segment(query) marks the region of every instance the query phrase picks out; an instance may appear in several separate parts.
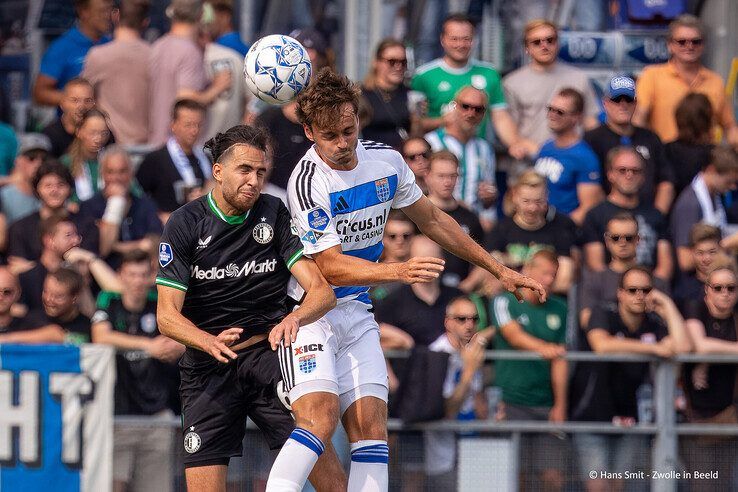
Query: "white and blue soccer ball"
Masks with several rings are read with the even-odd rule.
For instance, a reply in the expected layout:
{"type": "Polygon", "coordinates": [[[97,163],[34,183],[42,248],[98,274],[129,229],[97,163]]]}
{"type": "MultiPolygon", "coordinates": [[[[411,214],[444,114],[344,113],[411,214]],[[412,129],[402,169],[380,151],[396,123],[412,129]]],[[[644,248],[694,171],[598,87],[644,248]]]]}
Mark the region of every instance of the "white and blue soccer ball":
{"type": "Polygon", "coordinates": [[[269,35],[257,40],[251,47],[244,58],[244,75],[246,84],[250,91],[260,99],[268,103],[281,105],[293,100],[307,85],[310,79],[312,69],[310,59],[306,49],[297,40],[285,35],[269,35]]]}

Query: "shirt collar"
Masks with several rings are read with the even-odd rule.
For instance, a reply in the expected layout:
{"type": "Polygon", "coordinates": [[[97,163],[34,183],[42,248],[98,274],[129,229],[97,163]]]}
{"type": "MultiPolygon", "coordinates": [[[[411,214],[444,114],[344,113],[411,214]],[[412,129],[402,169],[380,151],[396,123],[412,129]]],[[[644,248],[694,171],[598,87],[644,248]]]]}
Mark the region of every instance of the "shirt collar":
{"type": "Polygon", "coordinates": [[[212,195],[212,191],[207,194],[207,200],[210,210],[223,221],[231,225],[239,225],[243,223],[247,218],[250,212],[250,209],[241,215],[235,216],[226,215],[217,205],[212,195]]]}

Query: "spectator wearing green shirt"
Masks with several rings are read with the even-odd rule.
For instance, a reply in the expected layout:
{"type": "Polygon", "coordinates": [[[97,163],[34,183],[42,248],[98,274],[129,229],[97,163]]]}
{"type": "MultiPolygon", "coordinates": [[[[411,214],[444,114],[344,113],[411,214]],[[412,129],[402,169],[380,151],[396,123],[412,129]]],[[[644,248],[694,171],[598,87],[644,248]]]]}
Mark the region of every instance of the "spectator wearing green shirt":
{"type": "MultiPolygon", "coordinates": [[[[502,143],[508,146],[510,154],[516,158],[523,158],[532,144],[520,138],[517,128],[507,109],[500,76],[491,65],[471,59],[471,53],[476,28],[470,18],[462,14],[451,14],[443,22],[440,40],[445,55],[418,68],[411,82],[411,89],[422,94],[427,101],[427,116],[421,120],[422,130],[427,132],[448,124],[455,116],[453,112],[446,112],[447,106],[462,87],[470,85],[486,92],[489,100],[490,118],[496,134],[502,143]]],[[[486,136],[486,123],[480,127],[480,136],[486,136]]]]}
{"type": "MultiPolygon", "coordinates": [[[[550,294],[558,269],[558,260],[556,254],[549,250],[540,250],[523,266],[523,273],[541,283],[549,295],[543,303],[535,296],[522,293],[524,301],[520,304],[512,293],[507,292],[493,299],[492,304],[493,325],[499,329],[500,336],[496,337],[495,345],[497,350],[522,350],[538,352],[545,360],[500,360],[495,363],[496,385],[502,388],[505,420],[562,422],[566,419],[567,407],[567,362],[561,358],[565,351],[567,308],[566,302],[561,298],[550,294]]],[[[562,488],[564,481],[563,470],[564,466],[561,440],[549,434],[534,435],[522,444],[525,458],[520,463],[535,464],[536,470],[522,470],[532,481],[543,480],[547,489],[557,490],[562,488]]]]}

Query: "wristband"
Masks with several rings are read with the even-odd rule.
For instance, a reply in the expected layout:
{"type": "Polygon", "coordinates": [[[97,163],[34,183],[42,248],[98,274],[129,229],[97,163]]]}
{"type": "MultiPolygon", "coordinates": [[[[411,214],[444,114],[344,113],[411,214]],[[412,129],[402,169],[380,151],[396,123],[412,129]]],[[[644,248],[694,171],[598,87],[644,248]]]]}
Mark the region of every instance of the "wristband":
{"type": "Polygon", "coordinates": [[[112,196],[107,201],[106,207],[102,219],[103,221],[109,223],[116,225],[120,225],[125,214],[126,202],[126,198],[121,196],[112,196]]]}

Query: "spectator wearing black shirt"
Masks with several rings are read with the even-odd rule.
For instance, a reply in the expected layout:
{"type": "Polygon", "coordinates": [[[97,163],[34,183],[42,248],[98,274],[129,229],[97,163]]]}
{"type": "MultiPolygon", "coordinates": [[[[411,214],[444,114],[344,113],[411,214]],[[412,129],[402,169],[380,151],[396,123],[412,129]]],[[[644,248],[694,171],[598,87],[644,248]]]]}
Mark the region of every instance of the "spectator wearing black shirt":
{"type": "Polygon", "coordinates": [[[83,287],[83,280],[81,275],[71,268],[61,268],[56,271],[48,274],[43,282],[42,309],[28,314],[27,319],[28,329],[3,335],[0,341],[7,343],[68,343],[77,345],[91,342],[90,322],[89,318],[80,313],[77,303],[79,295],[83,287]]]}
{"type": "MultiPolygon", "coordinates": [[[[145,251],[133,250],[123,255],[119,273],[123,289],[120,293],[104,291],[97,298],[97,309],[92,318],[92,342],[111,345],[116,348],[115,415],[135,415],[161,418],[174,416],[169,409],[172,393],[176,393],[176,367],[173,363],[184,353],[184,346],[160,334],[157,329],[156,312],[156,292],[152,290],[152,265],[149,255],[145,251]]],[[[117,488],[137,490],[153,483],[169,483],[173,464],[169,449],[173,431],[165,426],[132,426],[117,422],[114,429],[114,482],[117,488]]]]}
{"type": "Polygon", "coordinates": [[[78,77],[69,81],[65,86],[59,106],[61,110],[61,115],[43,129],[43,133],[51,140],[51,156],[58,158],[65,154],[74,139],[77,128],[81,121],[84,114],[95,106],[95,100],[93,87],[86,79],[78,77]]]}
{"type": "MultiPolygon", "coordinates": [[[[632,118],[635,111],[635,82],[631,78],[624,76],[616,76],[609,82],[607,95],[602,99],[606,115],[605,123],[596,128],[585,133],[584,138],[597,155],[602,166],[603,178],[607,172],[605,165],[608,153],[614,147],[627,146],[633,147],[643,158],[643,184],[639,192],[640,203],[651,205],[666,215],[669,211],[675,196],[674,192],[672,164],[666,158],[662,142],[655,133],[647,129],[633,125],[632,118]]],[[[608,182],[603,182],[604,190],[609,193],[610,187],[608,182]]]]}
{"type": "MultiPolygon", "coordinates": [[[[464,205],[455,199],[453,194],[456,186],[459,174],[459,161],[451,151],[442,150],[432,154],[430,158],[430,164],[426,179],[426,184],[428,188],[428,198],[439,208],[451,216],[461,226],[462,230],[477,242],[481,244],[484,238],[484,231],[477,215],[464,205]]],[[[452,287],[458,287],[469,275],[472,265],[464,260],[446,252],[444,258],[446,262],[444,271],[441,278],[443,284],[452,287]]]]}
{"type": "Polygon", "coordinates": [[[95,220],[98,226],[100,239],[100,256],[104,258],[114,267],[118,266],[122,254],[135,250],[151,251],[162,232],[162,225],[157,213],[156,204],[133,185],[133,168],[128,154],[122,147],[112,146],[104,150],[100,157],[100,174],[105,187],[89,200],[81,203],[79,212],[95,220]]]}
{"type": "Polygon", "coordinates": [[[76,226],[82,237],[81,246],[85,249],[94,253],[98,251],[98,235],[94,221],[79,214],[72,213],[65,207],[70,196],[75,183],[68,169],[63,165],[55,161],[47,161],[40,166],[33,180],[33,188],[41,203],[40,210],[17,221],[10,226],[8,233],[8,248],[7,252],[9,263],[17,266],[16,271],[26,270],[32,266],[29,262],[38,260],[41,255],[42,245],[40,239],[40,224],[42,220],[56,215],[67,216],[76,226]]]}
{"type": "MultiPolygon", "coordinates": [[[[434,342],[444,331],[444,320],[447,303],[452,299],[463,294],[460,290],[444,285],[437,279],[426,283],[404,284],[384,299],[375,303],[376,318],[382,332],[384,325],[389,325],[408,334],[412,338],[415,345],[427,346],[434,342]]],[[[440,246],[424,236],[416,236],[412,242],[410,250],[410,257],[441,257],[442,253],[440,246]]]]}
{"type": "MultiPolygon", "coordinates": [[[[587,326],[593,309],[601,304],[614,305],[617,301],[617,291],[621,275],[630,268],[637,265],[637,246],[640,240],[638,222],[632,214],[625,212],[620,212],[611,218],[607,223],[604,239],[605,245],[610,261],[604,270],[594,271],[584,268],[579,290],[579,319],[581,328],[587,326]]],[[[663,292],[669,292],[669,283],[656,277],[654,283],[656,287],[663,292]]]]}
{"type": "Polygon", "coordinates": [[[420,187],[424,194],[429,193],[425,182],[425,177],[428,173],[430,162],[430,158],[432,151],[430,144],[422,137],[411,137],[403,142],[401,150],[403,157],[415,176],[416,184],[420,187]]]}
{"type": "Polygon", "coordinates": [[[9,342],[4,339],[4,335],[25,329],[27,325],[24,318],[14,316],[11,312],[12,306],[18,301],[20,293],[20,285],[16,276],[6,267],[0,267],[0,343],[9,342]]]}
{"type": "MultiPolygon", "coordinates": [[[[670,357],[690,350],[690,342],[684,327],[684,322],[677,308],[668,296],[654,289],[652,275],[646,268],[636,266],[629,269],[622,275],[617,294],[617,305],[610,307],[598,306],[594,310],[582,341],[585,350],[591,349],[598,353],[636,353],[670,357]]],[[[577,363],[570,393],[571,420],[610,422],[617,418],[632,425],[638,417],[636,392],[640,386],[649,382],[648,363],[592,363],[577,363]]],[[[613,435],[576,433],[573,437],[580,468],[585,474],[585,480],[591,480],[587,473],[592,470],[604,470],[619,472],[638,470],[641,464],[637,462],[638,451],[648,446],[648,437],[637,435],[613,435]]],[[[598,478],[590,486],[608,489],[616,485],[598,478]]]]}
{"type": "MultiPolygon", "coordinates": [[[[685,315],[687,330],[693,342],[695,352],[699,354],[738,354],[738,339],[736,331],[738,326],[738,313],[735,308],[738,301],[738,281],[734,267],[725,262],[712,270],[707,279],[704,301],[690,300],[685,315]]],[[[730,424],[735,425],[738,421],[738,414],[736,410],[736,364],[712,364],[702,363],[698,364],[685,364],[683,368],[683,383],[688,403],[688,418],[691,423],[730,424]]],[[[720,476],[731,477],[735,462],[734,440],[727,438],[707,438],[703,437],[683,443],[689,447],[689,452],[683,454],[690,470],[706,469],[715,470],[720,476]]],[[[691,490],[707,490],[706,484],[693,480],[691,490]]]]}
{"type": "Polygon", "coordinates": [[[690,272],[679,271],[674,288],[673,298],[677,305],[684,314],[690,300],[702,300],[705,290],[705,285],[709,273],[713,268],[716,261],[727,258],[727,254],[720,244],[721,238],[721,231],[716,227],[701,223],[696,223],[690,232],[689,248],[694,266],[694,270],[690,272]]]}
{"type": "Polygon", "coordinates": [[[296,115],[297,103],[293,101],[282,106],[271,106],[257,116],[255,124],[262,127],[269,132],[271,139],[273,167],[269,180],[270,183],[286,191],[288,180],[294,168],[305,154],[312,144],[305,135],[303,127],[299,122],[296,115]]]}
{"type": "Polygon", "coordinates": [[[606,253],[604,242],[604,233],[609,219],[621,212],[631,213],[638,221],[639,241],[637,251],[637,263],[653,269],[654,275],[667,281],[671,279],[673,272],[672,250],[667,233],[667,222],[665,216],[650,204],[641,201],[639,194],[644,182],[644,159],[633,147],[616,147],[608,152],[606,163],[607,178],[612,188],[606,199],[587,213],[583,226],[583,237],[586,266],[594,271],[602,271],[609,260],[606,253]]]}
{"type": "Polygon", "coordinates": [[[136,177],[143,190],[156,202],[163,224],[167,220],[169,215],[180,206],[201,196],[205,193],[212,177],[211,163],[197,143],[204,124],[205,107],[194,101],[185,99],[175,102],[172,113],[171,131],[172,135],[164,146],[146,155],[138,168],[136,177]]]}
{"type": "Polygon", "coordinates": [[[364,81],[362,88],[363,95],[370,106],[372,115],[368,125],[362,129],[362,138],[383,143],[399,150],[403,142],[411,132],[411,117],[408,101],[408,89],[404,84],[408,61],[406,51],[403,43],[397,40],[388,38],[381,41],[377,47],[370,71],[364,81]]]}
{"type": "Polygon", "coordinates": [[[676,108],[675,117],[678,130],[677,140],[665,144],[665,153],[668,161],[672,163],[675,191],[676,197],[688,186],[703,167],[709,162],[711,150],[714,146],[712,133],[713,117],[712,105],[709,100],[704,94],[696,93],[690,93],[685,96],[676,108]]]}
{"type": "Polygon", "coordinates": [[[486,247],[508,267],[519,268],[541,249],[549,249],[557,254],[559,263],[556,279],[552,287],[553,292],[563,294],[567,293],[574,279],[574,262],[572,258],[572,249],[575,243],[576,227],[573,221],[567,216],[556,211],[555,207],[549,205],[546,178],[534,171],[529,170],[520,175],[511,190],[510,196],[513,207],[512,215],[501,220],[495,230],[488,236],[486,247]]]}

